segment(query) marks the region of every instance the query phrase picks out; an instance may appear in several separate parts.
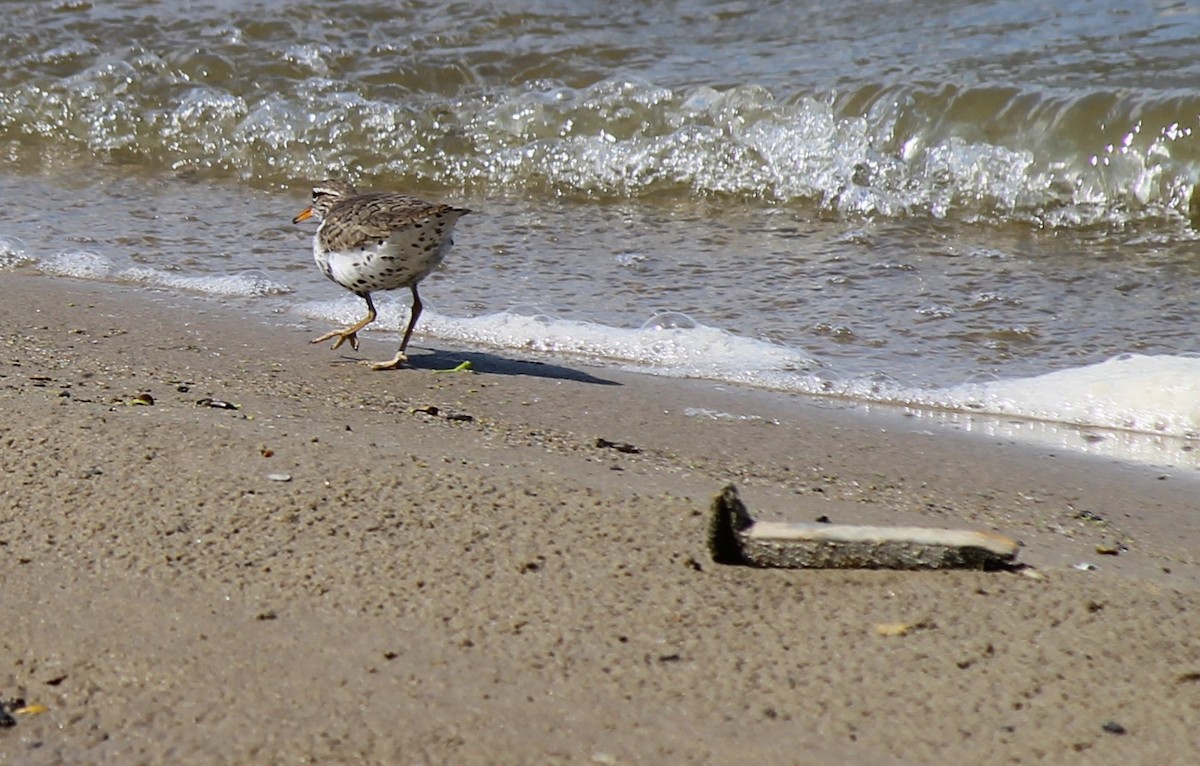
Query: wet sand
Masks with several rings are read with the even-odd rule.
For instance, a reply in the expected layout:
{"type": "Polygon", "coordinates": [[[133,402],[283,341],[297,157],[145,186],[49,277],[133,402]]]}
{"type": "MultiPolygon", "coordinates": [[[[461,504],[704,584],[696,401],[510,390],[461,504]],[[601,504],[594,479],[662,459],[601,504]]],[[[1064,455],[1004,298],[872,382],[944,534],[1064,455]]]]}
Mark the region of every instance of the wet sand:
{"type": "Polygon", "coordinates": [[[11,274],[0,276],[3,481],[0,485],[0,697],[47,707],[0,731],[0,764],[455,763],[1074,764],[1195,763],[1200,715],[1200,490],[1194,478],[927,428],[903,417],[827,402],[640,376],[561,359],[537,361],[415,342],[412,369],[377,374],[349,360],[391,356],[394,337],[367,334],[361,356],[307,344],[327,328],[287,318],[245,322],[206,301],[11,274]],[[713,564],[703,544],[709,500],[730,481],[759,518],[957,526],[1003,532],[1023,541],[1021,559],[1041,573],[757,570],[713,564]],[[880,636],[874,627],[895,621],[921,625],[905,636],[880,636]],[[468,359],[476,373],[437,373],[468,359]]]}

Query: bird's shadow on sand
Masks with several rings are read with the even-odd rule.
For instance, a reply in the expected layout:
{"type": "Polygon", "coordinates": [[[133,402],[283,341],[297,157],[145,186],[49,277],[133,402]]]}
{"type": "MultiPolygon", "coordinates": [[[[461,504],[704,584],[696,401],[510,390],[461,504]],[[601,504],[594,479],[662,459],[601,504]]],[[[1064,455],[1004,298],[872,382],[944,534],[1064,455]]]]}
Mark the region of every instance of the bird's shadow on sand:
{"type": "Polygon", "coordinates": [[[547,362],[507,358],[488,353],[437,349],[422,349],[410,348],[406,368],[439,371],[451,370],[465,362],[470,362],[472,371],[480,374],[495,375],[518,375],[618,387],[621,383],[596,376],[578,369],[547,362]]]}

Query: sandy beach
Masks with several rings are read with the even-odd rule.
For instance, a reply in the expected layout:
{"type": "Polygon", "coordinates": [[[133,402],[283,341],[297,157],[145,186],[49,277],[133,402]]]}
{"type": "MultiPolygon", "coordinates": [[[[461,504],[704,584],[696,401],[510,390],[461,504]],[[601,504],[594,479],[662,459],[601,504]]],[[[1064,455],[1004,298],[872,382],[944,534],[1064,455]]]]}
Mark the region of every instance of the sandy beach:
{"type": "Polygon", "coordinates": [[[1200,490],[1194,477],[941,431],[896,414],[689,381],[650,378],[567,360],[527,360],[469,349],[431,348],[417,335],[410,369],[374,373],[352,360],[390,357],[396,338],[367,333],[359,356],[307,344],[328,328],[290,318],[246,321],[210,302],[10,274],[0,276],[3,502],[0,506],[0,698],[45,707],[0,730],[0,764],[576,764],[1034,764],[1192,764],[1200,757],[1200,490]],[[761,570],[713,564],[704,540],[709,500],[731,481],[762,518],[965,527],[1006,533],[1024,542],[1020,558],[1038,573],[761,570]],[[875,626],[898,621],[918,626],[904,636],[880,636],[875,626]],[[437,373],[469,359],[474,373],[437,373]]]}

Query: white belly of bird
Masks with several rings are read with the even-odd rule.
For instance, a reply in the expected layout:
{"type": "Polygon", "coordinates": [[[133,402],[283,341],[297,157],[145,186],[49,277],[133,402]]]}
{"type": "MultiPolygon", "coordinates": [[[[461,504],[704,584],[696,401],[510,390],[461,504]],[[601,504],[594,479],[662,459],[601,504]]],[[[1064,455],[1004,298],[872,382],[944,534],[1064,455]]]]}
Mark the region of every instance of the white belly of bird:
{"type": "Polygon", "coordinates": [[[373,244],[348,251],[323,251],[319,244],[314,243],[314,260],[329,279],[354,292],[361,293],[396,289],[413,285],[426,277],[441,263],[452,244],[449,228],[440,241],[432,244],[416,243],[413,237],[395,235],[383,244],[373,244]]]}

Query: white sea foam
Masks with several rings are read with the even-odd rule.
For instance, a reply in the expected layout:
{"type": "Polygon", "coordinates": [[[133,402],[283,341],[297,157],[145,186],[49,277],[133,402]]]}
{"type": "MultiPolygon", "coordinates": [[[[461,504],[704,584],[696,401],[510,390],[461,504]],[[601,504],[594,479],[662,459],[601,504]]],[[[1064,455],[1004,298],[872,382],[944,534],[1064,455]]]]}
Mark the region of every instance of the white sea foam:
{"type": "Polygon", "coordinates": [[[288,293],[292,288],[271,279],[261,272],[251,271],[205,275],[188,275],[145,267],[132,267],[119,272],[117,276],[123,280],[132,281],[154,286],[185,290],[213,295],[245,297],[258,297],[288,293]]]}
{"type": "Polygon", "coordinates": [[[1027,378],[976,382],[908,397],[911,416],[991,437],[998,437],[1127,461],[1160,465],[1200,467],[1200,455],[1195,442],[1200,433],[1200,356],[1152,356],[1125,354],[1100,363],[1027,378]]]}
{"type": "Polygon", "coordinates": [[[112,260],[95,252],[82,250],[61,252],[36,260],[36,268],[45,274],[85,279],[106,279],[111,273],[114,265],[112,260]]]}
{"type": "Polygon", "coordinates": [[[18,238],[9,236],[0,236],[0,268],[9,269],[32,260],[26,251],[26,244],[18,238]]]}
{"type": "Polygon", "coordinates": [[[907,412],[920,422],[927,422],[940,427],[949,427],[985,437],[1038,445],[1051,450],[1061,450],[1130,462],[1167,466],[1200,468],[1200,451],[1193,440],[1179,437],[1108,428],[1082,426],[1017,417],[993,415],[934,409],[912,408],[907,412]]]}
{"type": "MultiPolygon", "coordinates": [[[[698,324],[685,315],[671,312],[658,314],[636,329],[563,319],[529,306],[471,318],[450,317],[427,310],[422,316],[420,331],[442,339],[493,348],[578,356],[666,375],[714,379],[772,389],[943,411],[994,415],[1076,426],[1189,438],[1200,436],[1200,357],[1123,355],[1098,364],[1028,378],[974,382],[943,389],[919,390],[908,388],[885,375],[846,376],[823,366],[802,350],[735,335],[721,329],[698,324]]],[[[305,303],[296,310],[306,316],[335,323],[351,323],[363,315],[363,301],[349,295],[336,301],[305,303]]],[[[407,302],[385,296],[378,301],[379,317],[375,329],[399,332],[407,322],[407,302]]]]}
{"type": "Polygon", "coordinates": [[[1200,435],[1200,357],[1186,356],[1124,354],[1103,362],[1083,367],[1063,370],[1029,378],[966,384],[917,398],[915,402],[965,411],[1014,416],[1034,420],[1168,436],[1193,438],[1200,435]]]}
{"type": "MultiPolygon", "coordinates": [[[[654,373],[725,380],[736,379],[729,371],[740,370],[745,374],[813,370],[818,364],[804,352],[759,340],[742,338],[720,329],[701,325],[682,314],[667,311],[650,318],[639,328],[622,328],[559,318],[532,307],[519,307],[507,311],[470,318],[449,317],[429,310],[422,314],[420,331],[433,336],[466,344],[541,353],[578,356],[604,362],[623,364],[654,373]]],[[[349,295],[337,301],[307,303],[296,308],[299,314],[336,323],[351,323],[363,315],[363,302],[349,295]]],[[[375,328],[399,332],[408,320],[407,303],[383,295],[377,302],[379,316],[375,328]]]]}
{"type": "Polygon", "coordinates": [[[187,274],[140,266],[124,267],[109,257],[90,251],[66,251],[39,258],[27,256],[17,241],[0,238],[0,267],[11,266],[30,261],[38,271],[48,275],[90,280],[132,282],[155,287],[183,290],[217,296],[258,297],[290,293],[292,288],[270,278],[260,271],[250,270],[233,273],[201,274],[187,274]]]}
{"type": "Polygon", "coordinates": [[[773,425],[779,425],[779,421],[774,419],[767,421],[761,416],[730,413],[725,411],[708,408],[686,407],[682,411],[683,416],[690,417],[723,421],[754,422],[767,422],[773,425]]]}
{"type": "Polygon", "coordinates": [[[1000,429],[1013,435],[1047,429],[1069,434],[1076,441],[1084,431],[1099,429],[1111,433],[1105,437],[1137,441],[1142,435],[1189,441],[1200,437],[1200,356],[1152,356],[1125,354],[1100,363],[1027,378],[973,382],[942,389],[920,390],[906,387],[885,375],[845,376],[829,368],[786,371],[768,366],[744,365],[710,376],[759,387],[907,407],[931,412],[994,416],[1010,424],[1025,423],[1022,427],[1000,429]]]}

